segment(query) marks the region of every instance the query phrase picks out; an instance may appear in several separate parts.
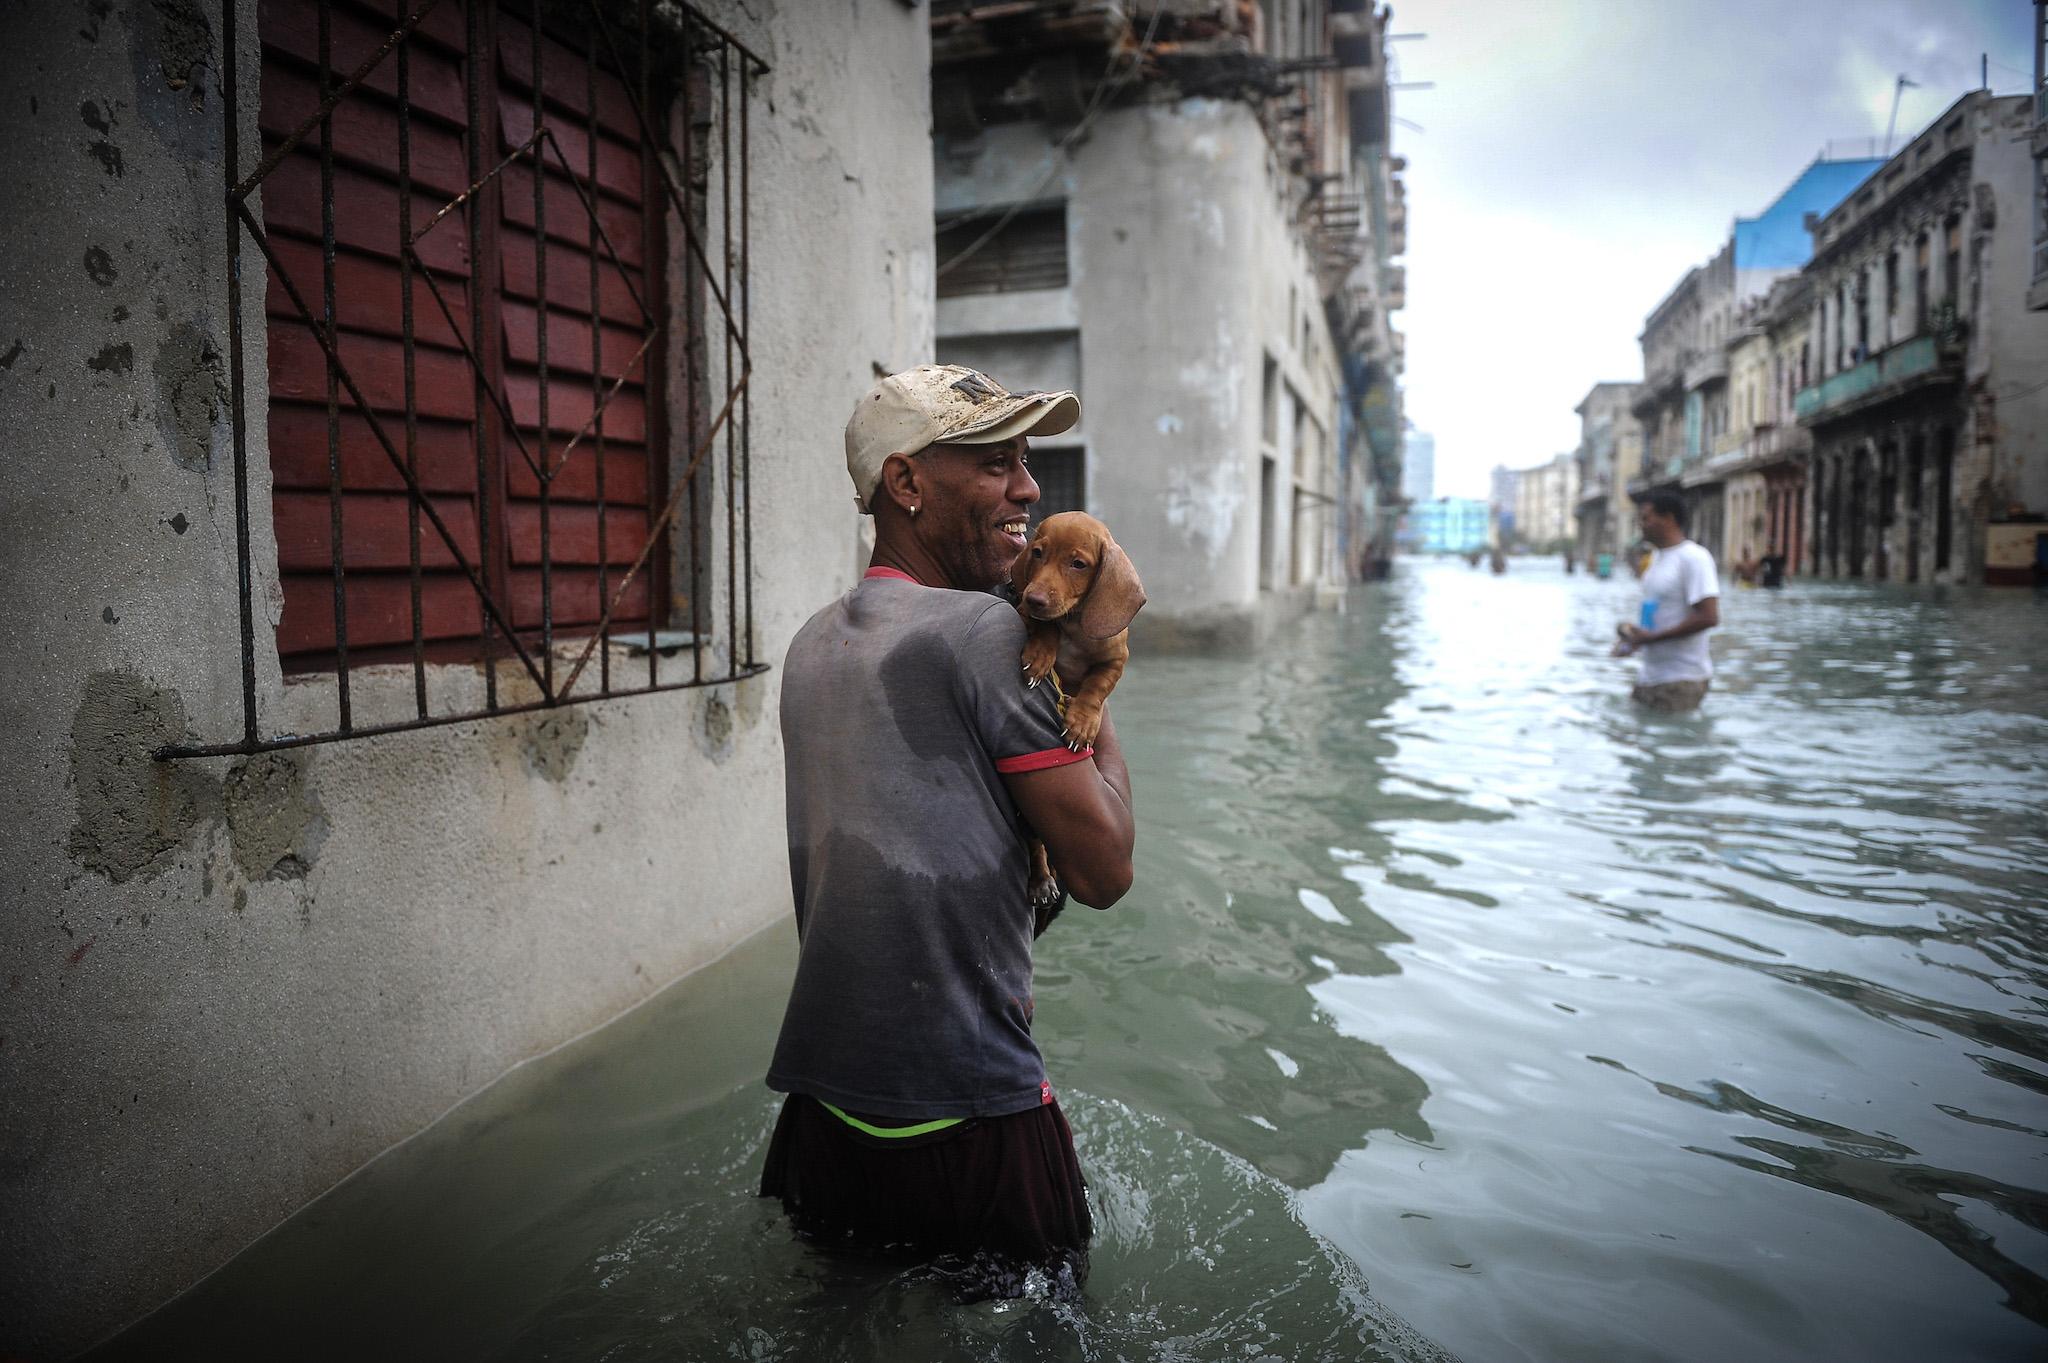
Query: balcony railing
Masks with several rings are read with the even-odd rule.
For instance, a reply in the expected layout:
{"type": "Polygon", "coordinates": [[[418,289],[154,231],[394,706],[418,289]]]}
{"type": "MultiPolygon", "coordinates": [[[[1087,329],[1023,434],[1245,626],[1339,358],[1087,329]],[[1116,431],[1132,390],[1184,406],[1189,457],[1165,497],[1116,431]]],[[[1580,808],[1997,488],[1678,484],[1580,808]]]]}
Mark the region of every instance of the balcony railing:
{"type": "Polygon", "coordinates": [[[1943,353],[1932,335],[1916,337],[1891,347],[1872,359],[1831,376],[1820,383],[1800,391],[1795,397],[1794,408],[1798,421],[1810,425],[1829,414],[1889,396],[1920,380],[1947,376],[1943,353]]]}
{"type": "Polygon", "coordinates": [[[1727,379],[1729,369],[1728,359],[1725,352],[1716,350],[1698,356],[1685,366],[1683,380],[1685,389],[1689,392],[1708,383],[1727,379]]]}

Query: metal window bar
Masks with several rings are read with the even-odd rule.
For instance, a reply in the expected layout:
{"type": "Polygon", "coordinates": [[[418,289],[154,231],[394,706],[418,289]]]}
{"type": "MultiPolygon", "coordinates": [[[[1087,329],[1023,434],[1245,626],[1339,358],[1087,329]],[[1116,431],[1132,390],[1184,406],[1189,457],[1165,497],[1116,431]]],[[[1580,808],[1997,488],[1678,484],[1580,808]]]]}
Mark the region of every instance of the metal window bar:
{"type": "Polygon", "coordinates": [[[316,13],[318,106],[243,174],[237,5],[223,9],[223,100],[232,436],[243,720],[239,739],[163,746],[159,758],[241,755],[532,712],[598,699],[736,682],[768,670],[754,653],[750,466],[750,101],[767,64],[724,28],[673,0],[405,0],[402,20],[344,77],[333,68],[335,16],[361,24],[363,12],[348,0],[303,0],[316,13]],[[324,361],[328,547],[337,723],[322,732],[265,733],[258,701],[242,265],[251,245],[290,305],[284,319],[306,329],[324,361]],[[395,437],[345,355],[336,216],[337,130],[352,98],[372,104],[372,76],[389,63],[393,80],[377,96],[393,107],[402,428],[395,437]],[[378,649],[352,650],[349,632],[348,485],[342,418],[358,419],[404,489],[412,713],[401,719],[360,721],[350,673],[378,661],[378,649]],[[471,378],[474,556],[430,493],[421,467],[416,283],[423,287],[471,378]],[[413,50],[434,10],[459,10],[467,187],[417,226],[413,50]],[[549,192],[565,186],[585,219],[591,411],[557,452],[550,416],[549,192]],[[507,385],[498,240],[509,171],[532,176],[535,435],[530,445],[507,385]],[[484,675],[484,708],[431,708],[427,667],[430,648],[423,588],[427,544],[450,560],[477,604],[476,633],[456,640],[484,675]],[[250,205],[252,196],[316,133],[320,192],[318,311],[250,205]],[[622,574],[610,551],[606,415],[636,372],[642,377],[642,443],[648,454],[646,533],[622,574]],[[579,458],[590,460],[595,498],[597,620],[564,627],[556,620],[556,486],[579,458]],[[625,95],[641,168],[641,288],[606,227],[600,205],[600,71],[625,95]],[[498,137],[499,17],[527,23],[531,131],[501,158],[486,144],[498,137]],[[514,599],[510,477],[523,467],[538,490],[539,628],[522,627],[514,599]],[[724,463],[725,655],[707,669],[706,545],[721,440],[724,463]],[[604,273],[608,268],[645,337],[606,383],[604,273]],[[464,231],[466,320],[421,247],[437,231],[464,231]],[[662,634],[670,555],[688,559],[690,631],[683,642],[662,634]],[[552,106],[546,56],[583,57],[582,117],[552,106]],[[643,646],[649,668],[643,684],[618,685],[609,654],[616,640],[643,646]],[[669,308],[664,223],[681,232],[684,298],[669,308]],[[712,308],[723,337],[722,392],[711,393],[704,333],[712,308]],[[508,704],[498,694],[498,666],[517,665],[540,699],[508,704]],[[645,586],[646,630],[613,633],[636,581],[645,586]],[[669,378],[681,379],[682,434],[672,451],[666,438],[669,378]],[[719,163],[718,238],[707,243],[708,162],[719,163]],[[688,676],[664,680],[658,654],[685,645],[691,653],[688,676]],[[556,127],[586,143],[582,176],[572,166],[556,127]],[[659,133],[680,101],[681,148],[659,133]]]}

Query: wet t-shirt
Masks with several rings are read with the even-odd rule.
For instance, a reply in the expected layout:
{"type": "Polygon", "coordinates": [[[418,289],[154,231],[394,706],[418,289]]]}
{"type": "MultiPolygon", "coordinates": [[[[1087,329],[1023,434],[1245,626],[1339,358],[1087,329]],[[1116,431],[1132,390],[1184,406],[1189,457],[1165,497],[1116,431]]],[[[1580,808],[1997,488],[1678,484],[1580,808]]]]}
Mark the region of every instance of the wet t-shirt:
{"type": "MultiPolygon", "coordinates": [[[[1644,611],[1642,622],[1644,629],[1667,629],[1685,619],[1691,608],[1708,597],[1719,597],[1718,575],[1711,553],[1689,538],[1673,546],[1656,550],[1641,580],[1644,611]]],[[[1707,630],[1689,635],[1642,646],[1638,683],[1646,686],[1684,680],[1705,680],[1713,674],[1707,630]]]]}
{"type": "Polygon", "coordinates": [[[795,982],[768,1076],[770,1088],[807,1094],[853,1112],[900,1118],[995,1116],[1050,1101],[1043,1064],[1031,1035],[1033,915],[1027,898],[1028,858],[1022,823],[1002,776],[1083,759],[1065,748],[1050,687],[1025,688],[1020,659],[1026,632],[1014,607],[991,595],[925,587],[891,570],[873,568],[857,587],[813,616],[791,643],[781,684],[789,854],[800,948],[795,982]]]}

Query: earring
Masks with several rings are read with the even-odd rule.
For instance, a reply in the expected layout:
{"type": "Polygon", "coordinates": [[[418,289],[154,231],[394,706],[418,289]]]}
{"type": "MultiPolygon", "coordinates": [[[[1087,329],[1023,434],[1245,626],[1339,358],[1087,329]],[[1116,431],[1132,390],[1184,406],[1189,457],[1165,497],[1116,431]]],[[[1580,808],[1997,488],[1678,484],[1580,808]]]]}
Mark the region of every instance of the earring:
{"type": "Polygon", "coordinates": [[[910,509],[910,514],[912,518],[915,518],[919,509],[919,505],[913,505],[910,509]]]}

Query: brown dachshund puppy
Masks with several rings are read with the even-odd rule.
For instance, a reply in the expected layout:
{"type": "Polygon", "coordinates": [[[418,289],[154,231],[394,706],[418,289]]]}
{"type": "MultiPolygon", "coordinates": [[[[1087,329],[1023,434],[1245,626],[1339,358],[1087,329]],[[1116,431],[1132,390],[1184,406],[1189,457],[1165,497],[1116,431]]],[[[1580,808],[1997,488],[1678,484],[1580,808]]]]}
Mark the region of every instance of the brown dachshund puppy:
{"type": "MultiPolygon", "coordinates": [[[[1046,517],[1015,561],[1010,572],[1028,635],[1021,662],[1029,685],[1034,686],[1057,670],[1057,684],[1065,686],[1064,733],[1070,748],[1078,752],[1092,745],[1100,730],[1103,706],[1125,670],[1129,654],[1126,628],[1147,599],[1133,564],[1099,520],[1076,511],[1046,517]]],[[[1060,896],[1042,841],[1032,839],[1031,899],[1039,914],[1037,929],[1042,933],[1060,896]]]]}

